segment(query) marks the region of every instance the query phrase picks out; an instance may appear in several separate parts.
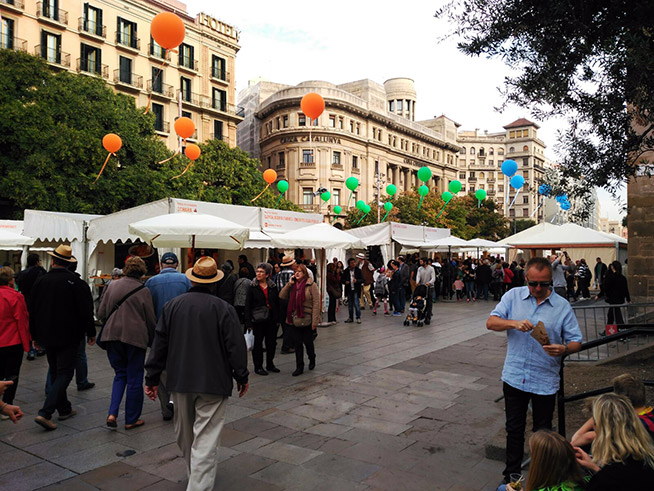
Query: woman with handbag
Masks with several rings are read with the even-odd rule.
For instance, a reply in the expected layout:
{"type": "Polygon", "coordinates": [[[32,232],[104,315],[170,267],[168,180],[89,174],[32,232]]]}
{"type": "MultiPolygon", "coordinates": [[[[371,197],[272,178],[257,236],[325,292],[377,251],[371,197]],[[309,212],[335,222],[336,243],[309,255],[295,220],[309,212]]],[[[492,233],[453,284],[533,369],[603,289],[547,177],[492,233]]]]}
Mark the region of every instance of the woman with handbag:
{"type": "Polygon", "coordinates": [[[342,290],[341,277],[337,270],[337,266],[333,263],[327,264],[327,290],[329,298],[328,315],[328,322],[332,324],[332,325],[337,323],[336,318],[336,309],[338,300],[342,297],[342,290]]]}
{"type": "Polygon", "coordinates": [[[98,310],[98,317],[104,324],[100,333],[98,344],[106,350],[109,361],[115,372],[110,405],[106,425],[112,428],[117,427],[117,418],[122,397],[126,392],[125,417],[125,429],[129,430],[143,425],[144,421],[140,417],[142,410],[144,396],[143,383],[146,348],[152,343],[156,319],[151,293],[141,282],[141,278],[148,270],[142,258],[134,256],[127,259],[123,271],[124,278],[113,282],[107,287],[98,310]]]}
{"type": "Polygon", "coordinates": [[[306,266],[298,264],[295,274],[288,284],[282,290],[279,296],[283,299],[289,299],[286,315],[286,321],[292,327],[295,343],[296,369],[291,375],[298,376],[304,372],[304,357],[303,346],[306,346],[307,353],[309,360],[309,370],[314,370],[316,357],[313,339],[315,332],[320,321],[320,295],[316,284],[308,275],[306,266]]]}
{"type": "Polygon", "coordinates": [[[274,364],[277,330],[279,297],[276,285],[270,278],[272,274],[272,266],[267,263],[260,263],[255,270],[255,277],[248,285],[245,302],[245,324],[247,330],[252,330],[254,335],[254,345],[252,351],[252,355],[255,373],[264,376],[270,372],[279,373],[280,371],[274,364]],[[266,347],[266,369],[263,368],[263,346],[264,340],[266,347]]]}

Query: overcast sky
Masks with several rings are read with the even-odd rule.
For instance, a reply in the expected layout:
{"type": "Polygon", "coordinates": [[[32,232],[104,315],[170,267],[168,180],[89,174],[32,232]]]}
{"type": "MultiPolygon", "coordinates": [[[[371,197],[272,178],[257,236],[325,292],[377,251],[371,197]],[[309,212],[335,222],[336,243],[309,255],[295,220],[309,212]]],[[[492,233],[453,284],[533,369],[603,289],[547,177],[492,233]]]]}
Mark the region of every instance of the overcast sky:
{"type": "MultiPolygon", "coordinates": [[[[446,30],[443,21],[434,19],[433,14],[443,1],[410,0],[403,2],[384,0],[338,0],[317,4],[306,1],[288,0],[281,2],[254,0],[247,2],[218,2],[214,0],[187,0],[188,13],[192,15],[203,12],[238,28],[241,48],[236,59],[236,93],[249,85],[247,81],[258,78],[294,85],[306,80],[325,80],[336,84],[368,78],[380,83],[395,77],[413,78],[417,93],[416,120],[425,119],[444,114],[461,125],[462,130],[503,131],[503,126],[521,117],[526,117],[540,125],[539,136],[547,145],[546,155],[556,162],[556,133],[566,125],[562,120],[535,121],[526,109],[512,107],[500,114],[494,109],[503,102],[498,89],[510,71],[501,61],[466,57],[457,50],[454,41],[438,42],[446,30]]],[[[602,215],[618,219],[618,209],[608,193],[600,191],[602,215]]]]}

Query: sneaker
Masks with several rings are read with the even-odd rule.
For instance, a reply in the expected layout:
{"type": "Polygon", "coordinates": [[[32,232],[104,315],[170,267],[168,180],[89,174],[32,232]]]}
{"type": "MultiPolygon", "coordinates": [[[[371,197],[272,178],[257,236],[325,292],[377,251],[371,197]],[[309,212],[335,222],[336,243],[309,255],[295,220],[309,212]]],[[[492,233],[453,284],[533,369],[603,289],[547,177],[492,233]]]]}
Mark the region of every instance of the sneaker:
{"type": "Polygon", "coordinates": [[[49,419],[47,419],[44,417],[40,415],[36,417],[34,421],[45,429],[49,431],[55,430],[57,427],[57,425],[49,419]]]}
{"type": "Polygon", "coordinates": [[[402,313],[400,312],[393,312],[392,316],[402,316],[402,313]]]}
{"type": "Polygon", "coordinates": [[[468,304],[470,301],[469,297],[467,300],[468,304]]]}
{"type": "Polygon", "coordinates": [[[375,308],[373,311],[373,315],[376,315],[377,313],[375,308]]]}
{"type": "Polygon", "coordinates": [[[365,306],[361,306],[360,309],[362,310],[366,310],[365,306]]]}
{"type": "Polygon", "coordinates": [[[294,348],[290,348],[284,349],[282,348],[280,352],[282,354],[291,354],[295,352],[295,350],[294,348]]]}
{"type": "Polygon", "coordinates": [[[30,350],[27,355],[27,359],[28,361],[32,361],[35,360],[35,352],[31,352],[30,350]]]}
{"type": "Polygon", "coordinates": [[[71,410],[69,413],[63,415],[59,414],[58,419],[59,421],[63,421],[69,419],[73,417],[77,414],[76,410],[72,409],[71,410]]]}
{"type": "Polygon", "coordinates": [[[361,324],[361,319],[359,318],[357,318],[356,321],[357,324],[361,324]]]}
{"type": "Polygon", "coordinates": [[[80,391],[88,390],[94,387],[95,387],[95,383],[90,382],[86,382],[77,386],[77,390],[80,391]]]}
{"type": "Polygon", "coordinates": [[[352,323],[353,321],[353,319],[349,318],[345,320],[344,323],[352,323]]]}

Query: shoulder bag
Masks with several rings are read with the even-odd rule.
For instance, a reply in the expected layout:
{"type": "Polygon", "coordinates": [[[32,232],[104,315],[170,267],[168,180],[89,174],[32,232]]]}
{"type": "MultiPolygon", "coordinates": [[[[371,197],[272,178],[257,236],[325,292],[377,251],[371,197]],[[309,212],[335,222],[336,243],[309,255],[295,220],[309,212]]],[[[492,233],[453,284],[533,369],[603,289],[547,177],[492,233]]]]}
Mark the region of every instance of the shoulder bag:
{"type": "Polygon", "coordinates": [[[106,350],[107,348],[106,342],[102,341],[102,335],[105,327],[111,315],[115,313],[122,304],[131,296],[146,287],[143,284],[129,292],[118,301],[114,306],[108,315],[103,324],[96,338],[96,343],[101,349],[106,350]]]}

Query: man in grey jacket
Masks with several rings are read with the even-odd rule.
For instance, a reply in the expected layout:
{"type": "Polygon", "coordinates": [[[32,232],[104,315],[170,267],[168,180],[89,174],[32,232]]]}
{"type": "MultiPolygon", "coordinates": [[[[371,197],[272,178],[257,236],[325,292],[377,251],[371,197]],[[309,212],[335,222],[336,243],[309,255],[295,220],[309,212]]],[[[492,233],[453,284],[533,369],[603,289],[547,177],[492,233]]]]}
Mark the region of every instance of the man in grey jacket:
{"type": "Polygon", "coordinates": [[[178,443],[186,462],[189,479],[187,490],[212,490],[215,484],[218,455],[217,448],[224,422],[227,398],[232,394],[233,384],[232,379],[236,380],[240,398],[248,391],[247,351],[241,326],[234,308],[211,293],[210,287],[224,276],[211,257],[201,257],[192,268],[185,272],[192,286],[189,291],[169,301],[164,307],[156,328],[154,342],[146,364],[146,396],[156,401],[161,371],[167,369],[167,387],[175,404],[174,425],[178,443]]]}
{"type": "Polygon", "coordinates": [[[569,267],[562,263],[565,256],[563,252],[558,255],[554,254],[550,256],[550,260],[553,272],[553,284],[554,292],[564,298],[567,298],[566,292],[567,286],[564,270],[569,270],[569,267]]]}

